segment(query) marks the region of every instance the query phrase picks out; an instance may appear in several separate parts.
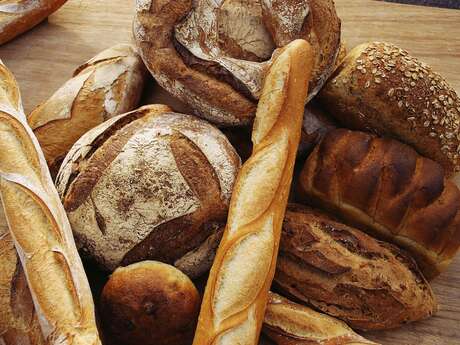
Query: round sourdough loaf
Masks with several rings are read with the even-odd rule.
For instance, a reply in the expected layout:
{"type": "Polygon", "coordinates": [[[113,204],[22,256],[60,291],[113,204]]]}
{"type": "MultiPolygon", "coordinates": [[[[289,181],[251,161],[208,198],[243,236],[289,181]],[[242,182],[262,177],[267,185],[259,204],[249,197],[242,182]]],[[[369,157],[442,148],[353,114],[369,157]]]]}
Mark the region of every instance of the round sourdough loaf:
{"type": "Polygon", "coordinates": [[[159,84],[169,92],[192,107],[197,114],[219,125],[237,125],[250,123],[254,117],[257,102],[261,93],[265,72],[276,48],[282,47],[295,39],[301,38],[310,42],[316,54],[315,67],[310,88],[310,99],[316,94],[333,71],[340,44],[340,23],[332,0],[230,0],[224,1],[196,0],[169,0],[163,1],[137,0],[136,15],[134,23],[134,35],[144,61],[159,84]]]}
{"type": "MultiPolygon", "coordinates": [[[[66,157],[57,178],[57,186],[73,229],[79,248],[106,269],[113,270],[119,266],[150,259],[173,263],[200,246],[220,227],[225,224],[232,188],[241,163],[239,157],[225,136],[217,129],[203,120],[191,116],[169,112],[158,114],[169,109],[164,106],[148,106],[110,120],[90,131],[77,142],[66,157]]],[[[188,273],[193,277],[201,273],[192,268],[188,273]]],[[[198,262],[193,267],[201,267],[198,262]]]]}
{"type": "Polygon", "coordinates": [[[133,345],[189,345],[192,341],[200,306],[200,297],[196,288],[187,276],[175,268],[166,264],[151,261],[147,261],[117,269],[112,275],[103,290],[101,297],[101,316],[107,338],[112,344],[133,345]]]}

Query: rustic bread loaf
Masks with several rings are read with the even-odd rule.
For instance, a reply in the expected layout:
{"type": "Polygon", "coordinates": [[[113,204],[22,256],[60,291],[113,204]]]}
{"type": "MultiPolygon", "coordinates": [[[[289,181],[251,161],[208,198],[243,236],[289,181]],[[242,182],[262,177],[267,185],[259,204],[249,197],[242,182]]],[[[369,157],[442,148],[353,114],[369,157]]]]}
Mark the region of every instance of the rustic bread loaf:
{"type": "Polygon", "coordinates": [[[367,330],[396,328],[408,322],[420,320],[431,316],[437,309],[435,298],[431,289],[414,262],[409,256],[395,246],[375,240],[358,230],[335,221],[323,213],[301,206],[291,205],[286,213],[275,281],[277,286],[287,293],[330,315],[343,320],[353,328],[367,330]]]}
{"type": "Polygon", "coordinates": [[[411,56],[405,51],[391,44],[375,42],[361,45],[352,50],[320,93],[320,99],[331,114],[347,127],[369,131],[382,135],[396,138],[410,145],[423,155],[440,163],[445,169],[448,176],[460,171],[460,99],[456,93],[439,74],[435,73],[430,67],[411,56]]]}
{"type": "Polygon", "coordinates": [[[233,193],[226,227],[214,261],[206,287],[194,341],[194,345],[228,345],[237,344],[254,345],[258,343],[268,297],[268,293],[274,275],[281,229],[288,198],[298,146],[300,139],[303,112],[308,90],[308,84],[313,66],[313,55],[311,46],[304,40],[296,40],[288,44],[275,60],[267,75],[261,99],[259,103],[252,136],[254,147],[253,153],[243,166],[238,176],[233,193]]]}
{"type": "Polygon", "coordinates": [[[41,332],[29,288],[28,288],[25,276],[10,234],[5,216],[3,212],[3,207],[0,200],[0,304],[0,344],[5,345],[46,345],[41,332]]]}
{"type": "Polygon", "coordinates": [[[421,157],[411,148],[395,140],[378,138],[362,132],[356,132],[340,129],[327,134],[308,159],[301,174],[299,183],[301,192],[306,199],[315,201],[339,214],[347,220],[382,238],[400,245],[413,254],[426,277],[430,279],[446,269],[460,247],[460,192],[454,184],[446,179],[442,167],[430,159],[421,157]]]}
{"type": "Polygon", "coordinates": [[[264,322],[263,332],[277,345],[379,345],[358,335],[344,323],[332,317],[317,312],[307,307],[292,302],[274,293],[270,293],[266,312],[264,322]]]}
{"type": "Polygon", "coordinates": [[[39,141],[53,175],[57,173],[63,159],[72,146],[81,136],[94,127],[115,116],[132,110],[137,107],[142,91],[146,72],[142,61],[133,46],[125,44],[120,44],[103,51],[76,70],[72,79],[68,81],[45,102],[34,110],[28,117],[28,121],[39,141]]]}
{"type": "Polygon", "coordinates": [[[203,120],[187,115],[172,113],[166,106],[148,106],[110,120],[88,132],[76,143],[67,156],[58,175],[57,185],[75,235],[77,244],[84,254],[89,255],[107,270],[113,270],[119,266],[150,259],[172,264],[188,252],[197,248],[225,222],[233,186],[240,166],[240,159],[229,142],[221,132],[203,120]]]}
{"type": "Polygon", "coordinates": [[[166,264],[152,261],[145,261],[122,268],[117,269],[111,276],[103,290],[101,298],[101,316],[107,339],[112,339],[111,344],[130,345],[191,345],[200,307],[200,297],[196,288],[187,276],[175,268],[166,264]]]}
{"type": "Polygon", "coordinates": [[[51,14],[60,8],[67,0],[4,0],[0,2],[0,44],[4,44],[19,35],[34,27],[45,19],[51,14]]]}
{"type": "Polygon", "coordinates": [[[96,345],[100,344],[95,318],[93,300],[87,279],[77,252],[69,223],[53,183],[42,152],[37,140],[27,122],[22,106],[18,86],[12,74],[0,61],[0,195],[11,234],[25,273],[44,338],[47,344],[54,345],[68,344],[73,345],[96,345]]]}
{"type": "Polygon", "coordinates": [[[194,109],[195,113],[219,125],[238,125],[251,123],[254,118],[257,102],[261,94],[264,76],[275,49],[284,46],[293,40],[301,38],[310,42],[315,53],[315,65],[309,98],[316,94],[333,71],[340,44],[340,23],[332,0],[252,0],[246,1],[172,0],[157,2],[149,0],[137,0],[134,35],[144,61],[159,84],[194,109]]]}

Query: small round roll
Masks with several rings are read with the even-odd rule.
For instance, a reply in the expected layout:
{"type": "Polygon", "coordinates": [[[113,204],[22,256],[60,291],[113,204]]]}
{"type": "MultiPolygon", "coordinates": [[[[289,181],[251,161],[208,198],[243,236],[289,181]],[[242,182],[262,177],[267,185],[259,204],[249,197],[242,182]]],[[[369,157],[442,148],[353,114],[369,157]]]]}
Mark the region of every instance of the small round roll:
{"type": "Polygon", "coordinates": [[[111,344],[136,345],[186,345],[191,343],[199,311],[200,299],[198,291],[189,278],[180,271],[169,265],[152,261],[146,261],[117,269],[112,275],[103,290],[101,298],[101,315],[107,339],[111,344]]]}

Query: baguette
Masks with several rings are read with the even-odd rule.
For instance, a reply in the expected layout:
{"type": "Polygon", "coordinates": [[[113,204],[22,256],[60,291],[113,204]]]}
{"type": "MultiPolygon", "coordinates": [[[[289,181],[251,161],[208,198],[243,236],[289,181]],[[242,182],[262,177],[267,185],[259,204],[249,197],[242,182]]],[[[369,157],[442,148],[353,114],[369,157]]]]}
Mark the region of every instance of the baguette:
{"type": "Polygon", "coordinates": [[[68,81],[45,102],[36,108],[28,117],[28,121],[42,148],[53,176],[56,174],[62,160],[75,142],[84,134],[94,127],[115,116],[132,110],[138,105],[146,75],[146,70],[141,59],[133,46],[126,44],[120,44],[103,51],[76,70],[72,79],[68,81]]]}
{"type": "Polygon", "coordinates": [[[275,60],[266,78],[261,100],[258,107],[252,138],[254,145],[253,154],[241,169],[233,192],[227,225],[208,280],[193,345],[229,344],[254,345],[258,342],[268,297],[268,293],[274,274],[282,224],[287,203],[296,155],[301,135],[302,116],[313,65],[313,54],[309,44],[302,40],[295,40],[287,46],[275,60]]]}
{"type": "Polygon", "coordinates": [[[21,102],[18,86],[11,72],[0,61],[0,194],[13,240],[24,270],[40,323],[41,329],[46,342],[52,345],[91,345],[100,344],[95,318],[91,291],[73,240],[71,229],[64,210],[54,186],[42,152],[36,139],[26,121],[21,102]]]}
{"type": "Polygon", "coordinates": [[[39,325],[28,286],[11,237],[1,203],[0,201],[0,265],[1,269],[0,274],[0,344],[5,345],[45,345],[44,340],[39,325]]]}
{"type": "Polygon", "coordinates": [[[0,2],[0,45],[9,41],[32,28],[41,22],[58,9],[67,1],[65,0],[33,0],[29,1],[21,0],[4,0],[0,2]]]}
{"type": "Polygon", "coordinates": [[[345,323],[327,315],[319,313],[307,307],[296,304],[272,292],[269,295],[269,300],[265,317],[263,329],[263,333],[277,345],[379,345],[364,338],[357,334],[349,327],[345,323]]]}

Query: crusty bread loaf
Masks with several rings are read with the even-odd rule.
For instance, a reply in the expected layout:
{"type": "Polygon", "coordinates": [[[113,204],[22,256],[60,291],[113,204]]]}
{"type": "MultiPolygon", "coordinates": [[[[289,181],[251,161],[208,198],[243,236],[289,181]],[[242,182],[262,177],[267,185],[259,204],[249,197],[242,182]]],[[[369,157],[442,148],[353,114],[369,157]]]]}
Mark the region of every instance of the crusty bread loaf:
{"type": "Polygon", "coordinates": [[[3,212],[3,207],[0,200],[0,308],[0,344],[5,345],[45,345],[39,324],[25,276],[10,234],[5,216],[3,212]]]}
{"type": "Polygon", "coordinates": [[[274,293],[269,293],[269,300],[265,317],[263,331],[276,345],[379,345],[369,341],[357,334],[344,323],[332,317],[317,312],[305,306],[294,303],[283,297],[274,293]]]}
{"type": "Polygon", "coordinates": [[[277,286],[287,293],[334,317],[341,319],[353,328],[367,330],[396,328],[406,323],[423,319],[432,315],[438,309],[433,292],[411,257],[393,245],[378,241],[358,230],[340,223],[323,213],[302,206],[290,205],[285,218],[275,281],[277,286]]]}
{"type": "Polygon", "coordinates": [[[460,99],[456,93],[439,74],[435,73],[432,69],[393,44],[375,42],[361,45],[352,50],[320,93],[320,99],[331,114],[347,127],[360,130],[364,130],[396,138],[410,145],[423,155],[440,163],[446,170],[448,176],[460,171],[460,99]]]}
{"type": "Polygon", "coordinates": [[[28,117],[28,121],[39,141],[53,175],[57,173],[63,159],[72,146],[81,136],[94,127],[115,116],[132,110],[137,106],[142,92],[146,71],[142,61],[133,46],[126,44],[120,44],[106,50],[97,55],[75,71],[73,78],[68,81],[45,102],[35,109],[28,117]]]}
{"type": "Polygon", "coordinates": [[[266,78],[264,89],[258,108],[252,136],[254,147],[253,154],[241,169],[232,196],[226,229],[215,258],[206,288],[194,342],[195,345],[227,345],[234,344],[257,345],[267,302],[269,289],[271,285],[275,269],[281,229],[291,183],[295,159],[300,139],[303,112],[308,89],[308,83],[313,65],[313,57],[311,48],[307,42],[302,40],[295,40],[286,47],[275,60],[266,78]]]}
{"type": "Polygon", "coordinates": [[[195,286],[190,279],[177,269],[167,264],[151,261],[145,261],[122,268],[117,269],[111,276],[104,288],[101,297],[101,318],[106,332],[106,338],[112,340],[110,344],[131,345],[191,345],[200,307],[200,296],[195,286]]]}
{"type": "Polygon", "coordinates": [[[75,246],[70,226],[54,186],[42,152],[36,139],[27,123],[22,106],[18,87],[14,78],[7,68],[0,61],[0,193],[9,227],[26,276],[44,337],[49,345],[95,345],[100,343],[96,326],[93,301],[84,270],[75,246]]]}
{"type": "Polygon", "coordinates": [[[315,56],[315,66],[311,83],[309,98],[313,97],[319,90],[333,71],[340,44],[340,20],[336,13],[333,0],[248,0],[244,1],[170,0],[159,2],[148,0],[138,0],[134,25],[134,35],[144,60],[149,69],[159,84],[194,109],[195,113],[219,125],[231,126],[251,123],[254,118],[257,102],[261,94],[264,76],[275,49],[283,46],[295,39],[305,39],[312,45],[315,56]]]}
{"type": "Polygon", "coordinates": [[[327,134],[308,159],[300,176],[300,191],[308,201],[315,201],[338,213],[348,221],[364,228],[373,234],[402,246],[412,253],[427,278],[432,278],[446,269],[460,247],[460,193],[457,187],[445,178],[443,169],[439,164],[416,153],[412,148],[395,140],[378,138],[362,132],[356,132],[340,129],[327,134]]]}
{"type": "Polygon", "coordinates": [[[4,0],[0,2],[0,44],[4,44],[12,39],[37,25],[62,6],[67,0],[31,0],[27,1],[23,0],[4,0]]]}
{"type": "MultiPolygon", "coordinates": [[[[111,271],[119,266],[146,260],[155,260],[172,264],[188,252],[197,248],[211,235],[225,223],[232,190],[241,162],[236,152],[222,133],[204,120],[188,115],[173,113],[167,106],[148,106],[108,121],[88,132],[73,147],[64,161],[57,179],[57,185],[74,232],[78,247],[104,268],[111,271]]],[[[201,272],[187,272],[194,276],[201,272]]]]}

